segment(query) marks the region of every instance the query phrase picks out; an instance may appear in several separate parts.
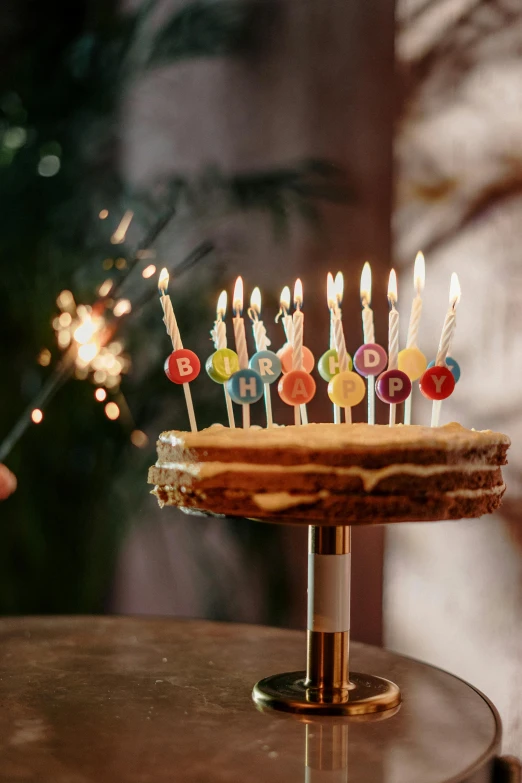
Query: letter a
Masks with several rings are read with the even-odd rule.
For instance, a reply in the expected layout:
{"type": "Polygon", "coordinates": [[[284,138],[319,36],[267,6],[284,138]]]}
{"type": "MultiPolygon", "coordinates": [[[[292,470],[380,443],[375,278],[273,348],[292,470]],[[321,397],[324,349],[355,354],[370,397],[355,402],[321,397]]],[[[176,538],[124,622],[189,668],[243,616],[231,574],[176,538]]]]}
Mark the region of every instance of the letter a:
{"type": "Polygon", "coordinates": [[[293,388],[291,395],[292,399],[296,399],[299,396],[306,398],[307,394],[305,386],[303,380],[298,378],[295,382],[293,388]]]}

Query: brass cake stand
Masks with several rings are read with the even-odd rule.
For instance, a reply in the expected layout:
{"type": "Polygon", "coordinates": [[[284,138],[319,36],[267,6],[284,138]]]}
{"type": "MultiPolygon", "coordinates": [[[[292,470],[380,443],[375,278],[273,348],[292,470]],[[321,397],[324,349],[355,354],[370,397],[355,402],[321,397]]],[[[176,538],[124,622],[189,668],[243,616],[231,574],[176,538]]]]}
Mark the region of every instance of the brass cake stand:
{"type": "Polygon", "coordinates": [[[258,682],[253,689],[253,699],[261,707],[302,714],[362,716],[396,709],[401,701],[399,686],[378,675],[349,671],[350,623],[351,526],[309,526],[307,641],[306,670],[272,675],[258,682]]]}

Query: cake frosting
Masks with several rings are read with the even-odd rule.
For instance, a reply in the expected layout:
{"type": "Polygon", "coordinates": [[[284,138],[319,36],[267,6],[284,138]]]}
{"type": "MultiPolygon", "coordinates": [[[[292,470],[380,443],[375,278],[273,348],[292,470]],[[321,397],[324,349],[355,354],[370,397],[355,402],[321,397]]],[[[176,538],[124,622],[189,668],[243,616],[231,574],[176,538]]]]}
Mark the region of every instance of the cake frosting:
{"type": "Polygon", "coordinates": [[[196,433],[172,431],[161,434],[158,443],[158,460],[148,473],[160,503],[209,513],[304,522],[311,524],[350,524],[407,520],[429,520],[479,516],[494,510],[499,504],[505,488],[501,473],[510,441],[507,436],[490,431],[473,431],[454,423],[442,427],[316,424],[265,429],[231,429],[218,425],[196,433]]]}

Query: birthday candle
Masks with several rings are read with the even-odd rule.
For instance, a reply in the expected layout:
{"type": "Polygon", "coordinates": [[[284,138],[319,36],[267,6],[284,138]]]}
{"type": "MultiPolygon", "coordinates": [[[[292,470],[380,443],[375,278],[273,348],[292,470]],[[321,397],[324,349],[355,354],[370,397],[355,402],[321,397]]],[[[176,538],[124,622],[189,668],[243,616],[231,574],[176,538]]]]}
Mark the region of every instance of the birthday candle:
{"type": "Polygon", "coordinates": [[[360,295],[362,306],[363,335],[364,343],[375,343],[374,320],[373,311],[370,306],[371,302],[372,286],[372,276],[370,262],[365,262],[361,275],[360,290],[360,295]]]}
{"type": "MultiPolygon", "coordinates": [[[[301,280],[298,278],[295,283],[294,290],[294,304],[295,308],[292,319],[292,337],[293,359],[293,370],[301,370],[303,366],[303,342],[304,316],[301,309],[303,298],[303,289],[301,280]]],[[[302,408],[306,406],[301,406],[301,413],[300,408],[297,404],[294,409],[295,424],[300,426],[302,408]]]]}
{"type": "MultiPolygon", "coordinates": [[[[327,276],[327,301],[330,312],[330,339],[329,344],[330,350],[335,350],[336,346],[334,330],[334,308],[337,304],[336,287],[332,274],[329,272],[327,276]]],[[[341,423],[341,407],[333,402],[334,423],[339,424],[341,423]]],[[[337,356],[337,362],[339,359],[338,354],[337,356]]]]}
{"type": "Polygon", "coordinates": [[[291,298],[290,288],[286,285],[281,292],[280,301],[280,310],[276,318],[276,322],[281,317],[285,334],[286,340],[289,345],[292,345],[293,339],[293,324],[292,317],[289,313],[291,298]]]}
{"type": "MultiPolygon", "coordinates": [[[[161,272],[159,277],[158,286],[160,293],[160,301],[162,305],[164,316],[164,321],[168,335],[170,336],[174,350],[178,351],[183,349],[183,345],[176,318],[170,297],[167,293],[169,278],[169,273],[165,267],[161,272]]],[[[189,383],[184,381],[183,387],[189,419],[192,433],[197,431],[197,426],[191,393],[189,383]]]]}
{"type": "MultiPolygon", "coordinates": [[[[224,289],[219,296],[216,311],[216,319],[214,323],[214,327],[211,334],[216,350],[227,349],[227,343],[226,325],[224,321],[227,305],[227,293],[224,289]]],[[[223,384],[224,393],[230,429],[235,428],[235,424],[234,413],[232,403],[226,384],[223,384]]]]}
{"type": "MultiPolygon", "coordinates": [[[[263,322],[259,318],[261,311],[261,293],[259,287],[255,287],[251,295],[250,306],[248,313],[252,322],[252,326],[256,348],[256,352],[267,351],[268,347],[271,343],[267,336],[267,332],[263,322]]],[[[264,383],[264,395],[267,420],[267,427],[273,427],[273,420],[271,396],[270,383],[264,383]]],[[[274,356],[274,362],[277,357],[274,356]]]]}
{"type": "MultiPolygon", "coordinates": [[[[244,320],[242,317],[243,303],[243,281],[240,275],[236,281],[233,297],[233,311],[234,315],[233,322],[236,349],[239,359],[239,363],[240,369],[248,369],[248,356],[244,320]]],[[[243,428],[250,428],[250,408],[248,404],[242,404],[243,422],[243,428]]]]}
{"type": "MultiPolygon", "coordinates": [[[[337,352],[340,372],[346,372],[349,368],[349,363],[342,321],[342,315],[340,305],[342,299],[344,287],[344,281],[342,273],[338,273],[334,282],[331,273],[327,279],[327,285],[330,289],[328,292],[328,302],[331,314],[331,320],[335,345],[337,352]]],[[[345,419],[346,423],[351,423],[351,407],[345,407],[345,419]]]]}
{"type": "MultiPolygon", "coordinates": [[[[390,307],[389,318],[389,332],[388,355],[388,370],[394,370],[398,368],[399,338],[399,313],[396,308],[397,298],[397,280],[395,270],[391,269],[388,288],[388,299],[390,307]]],[[[391,427],[395,423],[396,413],[396,405],[391,402],[390,409],[389,422],[391,427]]]]}
{"type": "MultiPolygon", "coordinates": [[[[372,294],[372,276],[370,262],[365,262],[361,275],[360,288],[360,296],[362,307],[363,343],[375,345],[374,319],[373,312],[370,306],[372,294]]],[[[368,424],[375,424],[375,375],[367,375],[368,418],[368,424]]]]}
{"type": "MultiPolygon", "coordinates": [[[[435,362],[435,367],[446,367],[446,361],[453,338],[456,325],[456,310],[461,297],[461,290],[459,280],[457,274],[453,273],[451,277],[449,299],[450,305],[445,318],[435,362]]],[[[439,426],[440,414],[442,399],[433,399],[431,427],[439,426]]]]}
{"type": "MultiPolygon", "coordinates": [[[[425,283],[425,263],[424,256],[420,250],[417,254],[414,265],[414,283],[415,295],[413,299],[412,304],[408,329],[406,348],[399,360],[399,366],[401,366],[401,359],[407,359],[409,367],[403,369],[409,369],[408,373],[411,380],[416,380],[426,368],[427,363],[424,356],[418,349],[418,336],[423,304],[422,295],[425,283]]],[[[404,425],[411,425],[412,399],[413,391],[405,402],[404,409],[404,425]]]]}

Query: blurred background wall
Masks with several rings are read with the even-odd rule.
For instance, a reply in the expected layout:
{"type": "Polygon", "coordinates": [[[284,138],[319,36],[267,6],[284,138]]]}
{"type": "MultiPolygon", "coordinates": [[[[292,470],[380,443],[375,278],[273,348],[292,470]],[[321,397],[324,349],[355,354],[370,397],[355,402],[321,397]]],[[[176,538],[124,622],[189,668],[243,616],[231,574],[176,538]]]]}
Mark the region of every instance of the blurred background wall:
{"type": "MultiPolygon", "coordinates": [[[[428,259],[426,296],[443,303],[451,272],[458,269],[463,291],[453,351],[464,371],[455,394],[443,407],[445,421],[456,420],[470,427],[496,429],[509,433],[513,441],[505,474],[508,487],[500,513],[480,520],[391,527],[386,531],[385,604],[385,642],[388,646],[452,671],[482,689],[498,705],[504,722],[506,751],[519,755],[522,744],[522,710],[516,684],[522,667],[522,531],[520,497],[521,459],[520,432],[522,424],[519,392],[522,348],[520,243],[522,239],[522,65],[522,4],[505,0],[438,0],[430,2],[400,2],[397,11],[397,56],[401,104],[396,139],[396,185],[394,258],[404,267],[418,248],[424,248],[428,259]]],[[[429,306],[423,321],[421,340],[434,351],[444,312],[429,306]]]]}

